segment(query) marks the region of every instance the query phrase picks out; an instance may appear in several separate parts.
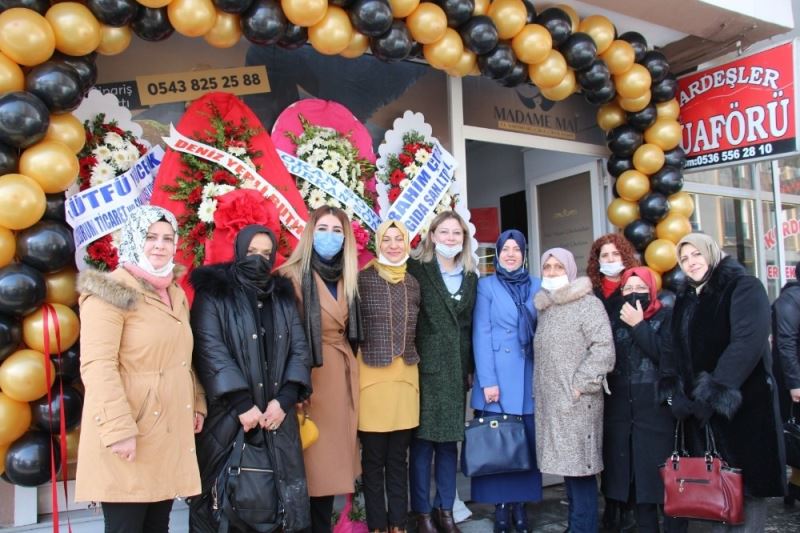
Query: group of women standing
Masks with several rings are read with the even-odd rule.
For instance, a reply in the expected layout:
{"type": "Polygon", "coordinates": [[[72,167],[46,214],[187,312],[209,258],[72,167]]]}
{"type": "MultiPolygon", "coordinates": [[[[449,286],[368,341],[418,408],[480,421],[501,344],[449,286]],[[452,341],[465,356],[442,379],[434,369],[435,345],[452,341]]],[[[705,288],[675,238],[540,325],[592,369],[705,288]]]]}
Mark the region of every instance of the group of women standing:
{"type": "MultiPolygon", "coordinates": [[[[222,517],[215,485],[238,434],[251,446],[262,446],[271,457],[276,496],[261,516],[267,530],[330,532],[334,495],[352,493],[356,477],[362,475],[368,526],[373,531],[405,531],[409,501],[419,533],[458,532],[453,515],[459,441],[463,440],[466,391],[476,415],[499,412],[521,416],[533,464],[531,470],[472,478],[472,499],[496,504],[495,531],[529,531],[525,503],[541,500],[542,472],[564,476],[569,503],[569,532],[590,532],[598,530],[596,474],[601,473],[607,508],[622,514],[633,508],[640,531],[659,531],[658,505],[664,501],[657,467],[671,451],[674,419],[685,420],[690,451],[702,453],[701,430],[710,422],[723,457],[744,471],[748,528],[764,524],[763,497],[783,493],[777,417],[768,357],[769,309],[763,287],[705,235],[690,235],[678,244],[679,261],[691,284],[672,312],[660,304],[653,274],[638,265],[629,244],[617,235],[604,236],[592,247],[587,277],[579,277],[573,254],[559,247],[541,255],[541,281],[526,269],[527,243],[520,231],[504,231],[496,243],[495,275],[478,280],[466,224],[454,211],[436,216],[414,259],[410,258],[409,235],[401,222],[387,221],[376,232],[377,257],[359,272],[351,224],[343,211],[325,206],[312,213],[293,256],[273,273],[278,242],[268,227],[247,225],[236,237],[233,262],[196,268],[190,279],[196,294],[192,310],[174,279],[172,258],[177,244],[177,224],[168,210],[146,206],[130,213],[123,236],[121,267],[113,273],[82,276],[82,376],[87,389],[75,497],[102,502],[107,531],[166,531],[173,498],[191,495],[191,531],[217,531],[222,517]],[[297,411],[302,409],[319,427],[318,442],[302,450],[297,411]]],[[[687,522],[666,518],[665,530],[684,531],[687,522]]]]}

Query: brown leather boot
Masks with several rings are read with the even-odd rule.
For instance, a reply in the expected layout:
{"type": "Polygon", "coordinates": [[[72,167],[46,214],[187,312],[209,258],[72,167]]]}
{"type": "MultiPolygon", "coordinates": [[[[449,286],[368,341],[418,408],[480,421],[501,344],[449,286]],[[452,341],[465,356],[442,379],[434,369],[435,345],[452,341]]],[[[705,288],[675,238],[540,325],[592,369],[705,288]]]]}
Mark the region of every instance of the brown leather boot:
{"type": "Polygon", "coordinates": [[[439,529],[440,532],[445,533],[461,533],[460,529],[456,525],[453,517],[452,510],[446,510],[438,508],[434,509],[433,516],[434,522],[439,529]]]}
{"type": "Polygon", "coordinates": [[[416,521],[417,525],[416,533],[439,533],[436,527],[434,524],[430,513],[418,513],[416,521]]]}

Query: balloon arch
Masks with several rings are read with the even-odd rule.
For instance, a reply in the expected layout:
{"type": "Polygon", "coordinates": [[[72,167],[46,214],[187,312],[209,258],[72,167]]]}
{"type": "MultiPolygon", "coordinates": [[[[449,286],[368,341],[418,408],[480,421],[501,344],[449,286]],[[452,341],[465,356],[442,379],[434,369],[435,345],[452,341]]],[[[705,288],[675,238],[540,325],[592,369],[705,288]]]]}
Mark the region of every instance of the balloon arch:
{"type": "Polygon", "coordinates": [[[67,383],[78,378],[78,317],[72,309],[76,302],[74,271],[69,268],[71,231],[63,224],[63,193],[75,180],[80,168],[76,155],[86,142],[82,123],[70,114],[96,81],[95,54],[114,55],[124,52],[134,35],[149,41],[165,41],[174,31],[189,37],[203,37],[210,45],[222,48],[235,46],[243,36],[252,43],[294,49],[308,42],[320,53],[355,58],[369,49],[379,60],[390,62],[417,56],[451,76],[482,75],[508,87],[531,82],[550,100],[560,101],[577,92],[597,107],[597,123],[606,132],[609,149],[608,172],[616,178],[614,199],[607,208],[608,218],[640,252],[665,288],[676,290],[685,279],[677,266],[675,243],[691,230],[692,198],[682,190],[685,155],[680,146],[678,83],[662,53],[649,49],[644,37],[635,31],[618,35],[611,20],[597,14],[580,19],[573,7],[564,4],[537,12],[530,0],[250,0],[87,0],[83,3],[42,0],[0,0],[0,285],[0,459],[0,471],[14,483],[34,486],[50,479],[48,447],[40,434],[54,428],[69,431],[79,424],[80,395],[70,388],[48,393],[58,374],[67,383]],[[40,476],[16,467],[46,452],[40,476]],[[48,354],[57,352],[53,322],[59,323],[62,355],[48,365],[48,354]],[[41,341],[49,330],[50,347],[41,341]]]}

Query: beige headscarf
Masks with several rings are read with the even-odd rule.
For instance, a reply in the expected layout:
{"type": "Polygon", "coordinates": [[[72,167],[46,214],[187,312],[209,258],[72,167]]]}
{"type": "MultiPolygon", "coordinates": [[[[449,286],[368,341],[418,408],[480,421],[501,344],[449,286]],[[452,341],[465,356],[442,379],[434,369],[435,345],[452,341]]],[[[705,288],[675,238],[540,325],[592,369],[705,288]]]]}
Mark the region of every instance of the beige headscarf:
{"type": "Polygon", "coordinates": [[[695,247],[705,259],[709,267],[702,280],[695,281],[688,277],[689,284],[699,290],[708,280],[714,270],[726,255],[721,249],[716,241],[706,234],[696,233],[692,233],[683,237],[678,243],[676,248],[678,257],[680,258],[681,250],[684,245],[689,244],[695,247]]]}
{"type": "Polygon", "coordinates": [[[374,267],[380,277],[393,284],[401,282],[405,279],[407,261],[410,251],[409,233],[406,227],[402,222],[394,220],[385,220],[378,228],[375,234],[375,245],[377,250],[380,251],[380,245],[385,234],[390,228],[397,228],[403,236],[405,249],[405,255],[401,265],[393,265],[382,263],[380,253],[378,258],[372,260],[363,268],[374,267]]]}

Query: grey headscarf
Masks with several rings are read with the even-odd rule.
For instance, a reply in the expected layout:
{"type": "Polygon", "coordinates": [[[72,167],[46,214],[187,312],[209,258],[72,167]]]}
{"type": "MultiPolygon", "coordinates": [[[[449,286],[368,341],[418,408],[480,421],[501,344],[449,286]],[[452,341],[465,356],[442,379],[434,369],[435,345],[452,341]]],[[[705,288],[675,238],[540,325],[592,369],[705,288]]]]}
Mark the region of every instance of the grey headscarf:
{"type": "Polygon", "coordinates": [[[158,206],[147,205],[138,207],[131,211],[121,229],[121,240],[119,248],[119,256],[120,264],[135,264],[150,274],[158,276],[164,276],[172,272],[175,263],[171,261],[161,269],[155,270],[144,254],[144,247],[148,230],[155,222],[164,221],[170,224],[175,234],[175,244],[177,248],[177,239],[178,225],[175,217],[170,211],[158,206]]]}
{"type": "Polygon", "coordinates": [[[721,249],[716,241],[709,236],[701,233],[692,233],[683,237],[678,243],[676,247],[677,254],[680,259],[681,250],[684,245],[689,244],[695,247],[705,259],[709,267],[702,280],[696,281],[687,276],[689,284],[699,289],[707,282],[714,270],[726,255],[721,249]]]}
{"type": "Polygon", "coordinates": [[[573,282],[577,277],[577,267],[574,258],[574,256],[570,251],[563,248],[551,248],[542,254],[541,259],[541,268],[544,269],[544,264],[551,256],[554,257],[564,266],[569,282],[573,282]]]}

